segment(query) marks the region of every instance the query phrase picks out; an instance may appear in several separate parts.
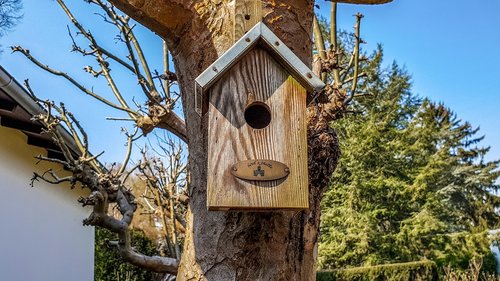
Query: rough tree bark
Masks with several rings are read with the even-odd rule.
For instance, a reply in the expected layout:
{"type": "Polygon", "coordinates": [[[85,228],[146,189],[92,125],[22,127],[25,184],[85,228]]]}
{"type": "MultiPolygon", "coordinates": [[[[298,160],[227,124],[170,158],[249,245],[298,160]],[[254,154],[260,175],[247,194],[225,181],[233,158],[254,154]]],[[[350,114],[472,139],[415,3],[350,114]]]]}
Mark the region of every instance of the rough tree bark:
{"type": "MultiPolygon", "coordinates": [[[[319,204],[323,188],[327,185],[340,153],[335,133],[328,127],[329,117],[316,107],[310,107],[308,115],[309,123],[308,127],[310,192],[309,210],[299,212],[285,211],[261,212],[221,212],[207,211],[206,202],[207,138],[207,117],[201,118],[194,111],[194,79],[233,43],[234,1],[220,0],[110,0],[114,5],[161,36],[167,43],[172,53],[181,90],[189,144],[190,196],[185,245],[178,273],[177,280],[315,280],[315,266],[320,214],[319,204]]],[[[312,62],[312,44],[311,39],[314,1],[298,0],[263,0],[263,20],[290,48],[307,66],[312,62]]],[[[370,4],[388,2],[381,0],[340,1],[370,4]]]]}

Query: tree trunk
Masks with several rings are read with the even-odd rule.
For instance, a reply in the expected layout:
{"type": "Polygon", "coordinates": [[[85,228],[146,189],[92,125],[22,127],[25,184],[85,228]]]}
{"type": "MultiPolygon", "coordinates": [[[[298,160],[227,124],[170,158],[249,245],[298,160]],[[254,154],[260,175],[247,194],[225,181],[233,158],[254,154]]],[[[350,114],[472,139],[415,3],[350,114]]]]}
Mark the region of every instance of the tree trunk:
{"type": "MultiPolygon", "coordinates": [[[[150,1],[146,0],[112,0],[116,6],[157,33],[166,40],[171,50],[182,94],[189,144],[190,197],[185,244],[177,280],[315,280],[315,267],[320,210],[319,206],[322,190],[327,184],[336,164],[339,155],[337,139],[327,122],[316,108],[309,108],[309,127],[308,131],[309,159],[310,209],[305,211],[239,212],[207,211],[207,116],[200,118],[194,110],[194,79],[234,43],[234,2],[219,0],[185,1],[177,2],[173,0],[150,1]]],[[[314,2],[301,0],[264,1],[264,21],[277,35],[306,65],[310,65],[312,60],[311,37],[314,2]]]]}

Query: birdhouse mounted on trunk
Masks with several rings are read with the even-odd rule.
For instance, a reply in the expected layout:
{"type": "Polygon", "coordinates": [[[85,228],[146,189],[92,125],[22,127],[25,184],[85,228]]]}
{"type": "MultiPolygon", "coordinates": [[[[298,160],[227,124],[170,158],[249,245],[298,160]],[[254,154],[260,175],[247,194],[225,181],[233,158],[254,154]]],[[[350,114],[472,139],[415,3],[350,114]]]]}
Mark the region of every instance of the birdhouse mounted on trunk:
{"type": "Polygon", "coordinates": [[[200,115],[208,114],[208,159],[207,204],[209,210],[228,210],[303,209],[308,208],[308,175],[306,107],[306,95],[322,89],[324,84],[266,25],[260,22],[249,31],[196,79],[196,108],[200,115]]]}

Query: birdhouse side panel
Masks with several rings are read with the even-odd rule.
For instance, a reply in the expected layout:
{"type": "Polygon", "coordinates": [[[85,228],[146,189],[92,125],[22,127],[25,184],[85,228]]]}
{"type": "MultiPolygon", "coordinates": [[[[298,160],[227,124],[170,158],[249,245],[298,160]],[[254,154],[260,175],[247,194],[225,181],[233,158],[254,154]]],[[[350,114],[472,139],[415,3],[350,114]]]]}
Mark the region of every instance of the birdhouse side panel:
{"type": "Polygon", "coordinates": [[[285,208],[300,209],[307,208],[308,203],[306,113],[306,90],[263,49],[257,48],[252,50],[215,83],[209,91],[209,100],[208,113],[209,117],[208,162],[208,209],[266,209],[285,208]],[[253,181],[236,178],[231,172],[234,164],[247,160],[265,160],[279,161],[289,168],[289,175],[283,179],[268,181],[253,181]],[[263,103],[267,107],[270,114],[270,122],[266,127],[259,129],[250,126],[245,117],[245,109],[253,102],[263,103]]]}

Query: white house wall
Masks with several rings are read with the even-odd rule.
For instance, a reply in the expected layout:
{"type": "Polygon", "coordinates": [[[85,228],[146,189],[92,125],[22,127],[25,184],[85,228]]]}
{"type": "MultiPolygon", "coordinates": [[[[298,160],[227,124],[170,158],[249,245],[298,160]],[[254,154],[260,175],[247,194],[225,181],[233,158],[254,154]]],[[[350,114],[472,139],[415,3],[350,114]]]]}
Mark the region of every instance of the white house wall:
{"type": "MultiPolygon", "coordinates": [[[[19,131],[0,126],[0,280],[17,281],[84,281],[93,280],[94,261],[94,227],[83,227],[82,221],[90,211],[78,205],[77,199],[84,194],[81,190],[71,190],[65,186],[36,182],[34,189],[29,186],[33,171],[45,171],[50,165],[44,164],[34,165],[36,161],[33,157],[47,152],[43,149],[27,145],[25,135],[19,131]]],[[[57,171],[61,170],[60,166],[52,165],[53,169],[57,171]]]]}

